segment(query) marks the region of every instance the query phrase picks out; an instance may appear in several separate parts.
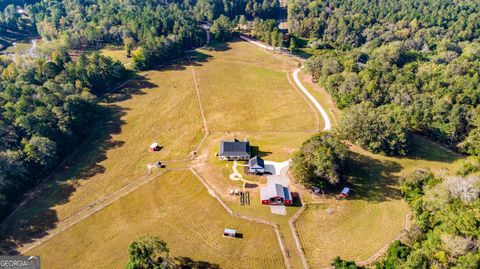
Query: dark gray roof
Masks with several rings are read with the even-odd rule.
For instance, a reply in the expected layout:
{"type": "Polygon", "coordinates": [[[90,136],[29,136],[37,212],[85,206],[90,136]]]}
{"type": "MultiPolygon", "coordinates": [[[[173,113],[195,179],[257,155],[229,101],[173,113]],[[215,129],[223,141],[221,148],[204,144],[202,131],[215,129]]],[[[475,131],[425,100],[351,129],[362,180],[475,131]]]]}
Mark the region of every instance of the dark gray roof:
{"type": "Polygon", "coordinates": [[[249,160],[250,169],[251,168],[265,168],[264,164],[264,160],[257,156],[249,160]]]}
{"type": "Polygon", "coordinates": [[[233,141],[222,141],[220,145],[219,155],[222,156],[250,156],[250,146],[248,141],[241,141],[235,140],[233,141]]]}

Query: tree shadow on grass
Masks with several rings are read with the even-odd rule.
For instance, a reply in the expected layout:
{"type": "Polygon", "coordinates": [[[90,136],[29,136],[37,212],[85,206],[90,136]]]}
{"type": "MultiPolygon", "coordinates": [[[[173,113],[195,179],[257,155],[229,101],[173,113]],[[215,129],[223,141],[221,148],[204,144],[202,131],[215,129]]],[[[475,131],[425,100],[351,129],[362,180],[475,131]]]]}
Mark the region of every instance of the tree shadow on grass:
{"type": "Polygon", "coordinates": [[[411,152],[406,156],[400,158],[432,161],[439,162],[448,163],[452,163],[465,157],[460,154],[452,151],[420,135],[415,134],[412,139],[411,152]]]}
{"type": "Polygon", "coordinates": [[[109,93],[100,98],[101,100],[107,103],[114,103],[124,101],[130,99],[134,95],[142,95],[147,94],[143,91],[157,87],[158,85],[151,83],[147,77],[139,75],[134,75],[130,81],[126,85],[120,89],[109,93]]]}
{"type": "Polygon", "coordinates": [[[209,45],[205,48],[205,50],[214,51],[226,51],[231,49],[230,45],[229,45],[230,43],[239,41],[239,39],[235,40],[232,40],[228,42],[221,42],[214,40],[211,41],[209,45]]]}
{"type": "Polygon", "coordinates": [[[180,269],[218,269],[222,268],[217,264],[215,264],[205,261],[196,261],[189,257],[175,257],[174,259],[178,265],[180,269]]]}
{"type": "Polygon", "coordinates": [[[59,220],[58,216],[53,207],[67,203],[71,195],[78,188],[79,180],[87,180],[91,177],[105,172],[105,168],[98,164],[107,158],[106,153],[111,149],[123,146],[124,142],[113,140],[112,135],[120,133],[121,127],[124,123],[120,118],[126,113],[124,108],[114,105],[105,105],[99,107],[97,113],[97,117],[94,121],[90,135],[79,148],[72,152],[72,156],[46,183],[37,189],[31,199],[27,199],[26,204],[8,221],[0,232],[0,253],[16,253],[15,248],[19,247],[25,244],[47,235],[48,231],[55,228],[59,220]]]}
{"type": "Polygon", "coordinates": [[[393,174],[401,171],[402,167],[399,163],[391,161],[382,161],[363,155],[351,151],[347,163],[347,167],[346,172],[348,180],[348,186],[352,189],[352,193],[348,199],[358,199],[376,202],[380,202],[390,200],[396,200],[401,199],[401,194],[398,188],[398,177],[393,174]]]}

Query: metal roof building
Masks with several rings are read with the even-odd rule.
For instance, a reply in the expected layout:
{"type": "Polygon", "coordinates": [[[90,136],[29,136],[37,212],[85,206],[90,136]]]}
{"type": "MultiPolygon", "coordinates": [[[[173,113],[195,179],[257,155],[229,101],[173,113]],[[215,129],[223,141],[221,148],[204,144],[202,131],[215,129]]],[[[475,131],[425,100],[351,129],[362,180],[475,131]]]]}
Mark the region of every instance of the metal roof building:
{"type": "Polygon", "coordinates": [[[264,160],[257,156],[249,160],[249,172],[255,174],[261,174],[265,173],[265,169],[264,160]]]}
{"type": "Polygon", "coordinates": [[[292,200],[291,194],[288,188],[280,184],[269,184],[266,186],[261,188],[260,191],[260,195],[262,204],[277,205],[283,204],[286,205],[291,205],[293,201],[292,200]]]}
{"type": "Polygon", "coordinates": [[[251,152],[250,145],[248,141],[239,141],[236,139],[232,140],[234,141],[221,141],[220,145],[219,154],[219,158],[223,160],[249,160],[251,156],[251,152]]]}

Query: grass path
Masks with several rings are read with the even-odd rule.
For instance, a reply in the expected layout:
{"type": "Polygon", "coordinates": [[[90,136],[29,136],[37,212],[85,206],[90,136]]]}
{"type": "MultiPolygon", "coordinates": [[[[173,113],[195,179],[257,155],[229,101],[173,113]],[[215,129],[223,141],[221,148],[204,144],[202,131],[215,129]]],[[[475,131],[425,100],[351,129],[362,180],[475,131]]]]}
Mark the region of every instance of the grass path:
{"type": "MultiPolygon", "coordinates": [[[[207,123],[204,110],[202,104],[199,91],[194,69],[193,65],[190,66],[191,69],[196,93],[196,95],[198,102],[201,115],[204,128],[205,134],[200,142],[196,147],[194,151],[195,155],[196,153],[202,145],[210,133],[207,123]]],[[[206,30],[207,36],[208,38],[209,36],[209,32],[207,31],[206,30]]],[[[209,42],[209,38],[207,40],[207,45],[209,42]]],[[[193,155],[192,158],[194,157],[193,155]]]]}

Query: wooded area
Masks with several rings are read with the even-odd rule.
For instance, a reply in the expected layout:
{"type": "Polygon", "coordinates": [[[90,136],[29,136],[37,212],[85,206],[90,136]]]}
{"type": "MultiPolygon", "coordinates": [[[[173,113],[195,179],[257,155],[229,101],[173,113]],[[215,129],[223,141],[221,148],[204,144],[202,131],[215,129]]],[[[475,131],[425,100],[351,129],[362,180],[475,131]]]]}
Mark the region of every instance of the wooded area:
{"type": "Polygon", "coordinates": [[[368,106],[369,113],[384,115],[363,126],[363,131],[346,132],[347,138],[374,152],[389,154],[404,154],[408,151],[409,137],[408,132],[412,131],[424,134],[451,147],[469,154],[479,154],[479,110],[480,98],[479,73],[480,44],[477,39],[480,35],[479,15],[480,7],[476,1],[379,1],[352,0],[348,1],[313,1],[308,4],[303,1],[291,1],[289,8],[289,21],[293,33],[300,37],[309,38],[308,47],[320,54],[308,60],[306,65],[314,78],[332,94],[339,108],[348,108],[350,116],[346,117],[346,130],[352,131],[349,121],[364,110],[354,106],[368,106]],[[377,139],[377,128],[395,128],[387,140],[377,139]],[[362,142],[372,140],[379,145],[362,142]],[[395,145],[389,145],[391,140],[396,140],[395,145]]]}
{"type": "MultiPolygon", "coordinates": [[[[419,133],[465,154],[473,155],[463,161],[463,167],[458,171],[451,171],[444,176],[435,175],[428,170],[419,170],[402,179],[401,192],[413,211],[414,226],[402,240],[394,242],[387,251],[385,257],[376,263],[375,268],[479,268],[478,244],[480,177],[479,179],[480,131],[480,6],[477,1],[381,0],[313,1],[293,0],[289,2],[289,22],[291,33],[304,44],[302,52],[314,54],[306,63],[306,67],[316,81],[332,95],[338,107],[345,110],[338,129],[340,136],[372,152],[388,155],[407,155],[412,148],[413,133],[419,133]]],[[[354,263],[337,258],[332,264],[335,268],[362,268],[354,263]]],[[[328,147],[328,143],[320,143],[319,151],[328,147]]],[[[317,163],[313,159],[305,167],[313,166],[317,163]]],[[[330,169],[337,167],[330,163],[330,169]]]]}

